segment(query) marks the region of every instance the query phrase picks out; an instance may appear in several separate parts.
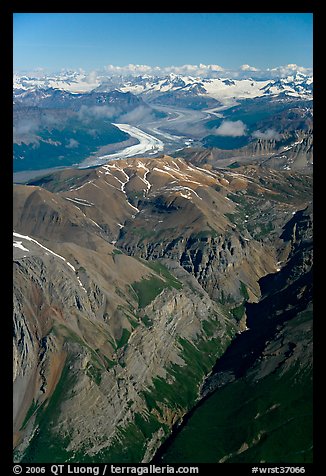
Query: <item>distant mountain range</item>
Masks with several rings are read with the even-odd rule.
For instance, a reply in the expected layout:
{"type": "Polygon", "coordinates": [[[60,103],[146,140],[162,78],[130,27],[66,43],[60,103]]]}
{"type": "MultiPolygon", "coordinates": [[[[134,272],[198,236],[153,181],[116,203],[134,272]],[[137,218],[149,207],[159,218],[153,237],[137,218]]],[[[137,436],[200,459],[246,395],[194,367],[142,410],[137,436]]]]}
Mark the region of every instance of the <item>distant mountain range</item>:
{"type": "Polygon", "coordinates": [[[123,91],[128,91],[137,94],[141,94],[151,95],[155,97],[159,94],[165,94],[172,91],[192,95],[207,96],[217,100],[223,103],[233,98],[238,99],[254,98],[263,96],[284,94],[293,97],[307,98],[311,97],[313,89],[313,79],[298,72],[296,75],[276,80],[267,80],[261,81],[250,79],[244,79],[240,80],[216,78],[212,79],[207,79],[177,76],[172,74],[165,78],[157,78],[153,77],[144,79],[143,77],[133,78],[120,88],[123,91]]]}
{"type": "Polygon", "coordinates": [[[80,93],[93,91],[100,92],[107,92],[117,89],[123,92],[130,92],[136,95],[143,95],[149,98],[154,99],[161,95],[174,92],[182,95],[201,96],[207,96],[223,103],[233,98],[237,99],[252,98],[273,95],[285,95],[290,97],[311,98],[313,90],[313,77],[298,72],[285,78],[266,80],[220,78],[198,78],[190,76],[184,76],[173,74],[163,77],[145,75],[139,76],[123,76],[101,77],[91,82],[85,80],[85,76],[77,73],[63,76],[46,76],[42,78],[14,75],[14,87],[15,95],[20,94],[24,91],[53,88],[74,93],[80,93]]]}
{"type": "MultiPolygon", "coordinates": [[[[207,157],[206,149],[212,149],[214,158],[224,159],[245,157],[247,162],[252,159],[262,158],[275,168],[311,168],[312,163],[313,125],[313,77],[298,72],[284,78],[262,80],[219,78],[198,78],[173,74],[163,77],[145,75],[141,76],[104,76],[91,81],[80,73],[76,73],[40,78],[15,75],[13,92],[14,110],[14,172],[74,165],[126,149],[122,157],[128,156],[129,147],[138,143],[142,134],[147,134],[151,141],[160,141],[164,143],[164,152],[170,154],[185,149],[180,155],[187,156],[189,146],[204,148],[203,155],[207,157]],[[116,123],[132,125],[138,127],[138,138],[116,127],[116,123]]],[[[231,160],[223,165],[233,164],[231,160]]]]}
{"type": "Polygon", "coordinates": [[[68,109],[71,111],[79,111],[83,108],[93,108],[92,111],[97,117],[108,118],[114,120],[118,118],[123,114],[127,113],[137,108],[142,108],[144,115],[154,113],[151,107],[139,97],[129,92],[123,92],[116,90],[105,92],[92,91],[78,94],[67,91],[54,88],[33,88],[25,90],[14,90],[14,106],[30,106],[39,107],[45,109],[68,109]],[[99,109],[95,109],[101,106],[106,106],[105,113],[101,114],[99,109]]]}

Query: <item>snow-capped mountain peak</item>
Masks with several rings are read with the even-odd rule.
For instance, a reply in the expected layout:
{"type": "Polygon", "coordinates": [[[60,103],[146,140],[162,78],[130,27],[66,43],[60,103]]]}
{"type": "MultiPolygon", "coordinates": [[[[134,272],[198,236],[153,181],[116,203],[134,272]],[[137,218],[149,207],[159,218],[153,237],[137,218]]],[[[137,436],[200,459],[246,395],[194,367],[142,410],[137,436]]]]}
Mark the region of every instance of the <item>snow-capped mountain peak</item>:
{"type": "Polygon", "coordinates": [[[141,76],[114,76],[87,74],[83,72],[64,71],[56,75],[45,75],[41,77],[35,77],[15,74],[13,78],[14,82],[14,90],[26,91],[31,90],[52,88],[73,93],[83,93],[92,91],[107,92],[117,89],[122,92],[129,92],[133,94],[151,98],[161,94],[177,92],[179,93],[210,97],[223,102],[233,99],[242,99],[283,94],[292,97],[312,98],[313,82],[312,76],[307,76],[300,72],[283,78],[258,80],[250,78],[246,79],[220,78],[209,78],[195,77],[171,73],[164,77],[145,74],[141,76]]]}

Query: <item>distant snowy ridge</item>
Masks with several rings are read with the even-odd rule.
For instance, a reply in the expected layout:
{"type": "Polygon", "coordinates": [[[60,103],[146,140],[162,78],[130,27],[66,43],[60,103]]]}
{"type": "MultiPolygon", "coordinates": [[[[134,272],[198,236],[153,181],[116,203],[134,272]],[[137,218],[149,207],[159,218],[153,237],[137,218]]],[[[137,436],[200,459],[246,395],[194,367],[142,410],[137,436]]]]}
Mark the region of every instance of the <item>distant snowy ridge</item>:
{"type": "Polygon", "coordinates": [[[13,77],[13,85],[14,89],[27,90],[38,88],[42,89],[53,88],[71,92],[83,93],[91,91],[100,85],[100,80],[95,76],[86,75],[86,74],[78,72],[71,72],[55,75],[47,75],[38,77],[34,76],[28,76],[24,75],[22,76],[16,73],[13,77]]]}
{"type": "Polygon", "coordinates": [[[79,72],[71,72],[63,74],[40,77],[34,77],[14,75],[14,90],[23,91],[52,88],[73,93],[85,93],[90,91],[107,92],[117,89],[123,92],[129,92],[133,94],[151,97],[176,91],[191,95],[206,96],[219,100],[223,103],[231,98],[240,99],[261,97],[281,94],[289,96],[311,99],[313,91],[313,77],[298,72],[282,78],[261,80],[253,79],[207,78],[170,74],[164,77],[144,75],[140,76],[109,76],[105,75],[99,76],[92,76],[79,72]]]}
{"type": "Polygon", "coordinates": [[[180,91],[202,95],[206,95],[223,102],[231,98],[243,99],[260,97],[272,95],[285,94],[294,97],[312,97],[313,80],[312,76],[306,76],[301,73],[296,73],[298,74],[275,80],[231,79],[225,79],[219,78],[209,79],[197,78],[189,76],[181,76],[171,75],[165,78],[134,78],[127,82],[120,89],[120,91],[146,95],[176,91],[180,91]]]}

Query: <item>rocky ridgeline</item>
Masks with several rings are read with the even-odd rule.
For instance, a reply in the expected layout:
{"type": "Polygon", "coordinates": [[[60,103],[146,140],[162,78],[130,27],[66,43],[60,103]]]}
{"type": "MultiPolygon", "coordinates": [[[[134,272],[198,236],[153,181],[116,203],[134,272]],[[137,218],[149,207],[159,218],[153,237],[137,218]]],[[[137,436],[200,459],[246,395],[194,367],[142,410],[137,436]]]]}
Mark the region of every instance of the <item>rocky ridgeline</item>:
{"type": "Polygon", "coordinates": [[[252,163],[260,164],[266,167],[278,170],[300,170],[306,173],[312,173],[313,169],[313,129],[304,130],[298,129],[294,131],[285,132],[276,139],[259,138],[254,140],[247,145],[237,149],[228,150],[220,149],[215,147],[207,148],[186,148],[181,152],[181,156],[199,165],[208,164],[219,167],[224,167],[236,163],[237,167],[241,164],[252,163]]]}
{"type": "MultiPolygon", "coordinates": [[[[16,459],[27,461],[41,457],[39,447],[46,435],[53,443],[46,456],[50,461],[64,442],[66,449],[65,458],[105,460],[126,447],[139,446],[137,457],[148,462],[162,440],[168,434],[170,426],[180,418],[196,400],[198,389],[204,377],[228,343],[235,328],[228,320],[223,310],[195,283],[190,287],[185,280],[182,289],[165,288],[147,305],[139,309],[133,292],[126,293],[115,310],[109,314],[105,303],[110,292],[112,301],[119,299],[115,292],[122,293],[108,285],[102,288],[88,278],[85,291],[75,278],[74,273],[58,259],[39,256],[33,259],[15,259],[15,298],[14,312],[15,334],[14,357],[15,379],[14,390],[17,400],[15,420],[17,444],[16,459]],[[202,360],[201,345],[209,352],[205,361],[188,374],[191,361],[202,360]],[[187,395],[178,401],[179,377],[189,386],[187,395]],[[136,439],[130,441],[125,431],[132,427],[137,434],[136,439]],[[51,407],[52,399],[59,399],[60,411],[51,407]],[[143,422],[142,434],[137,429],[136,417],[143,422]],[[166,386],[167,395],[158,390],[161,385],[166,386]],[[142,449],[144,444],[147,448],[146,455],[142,449]]],[[[129,266],[135,266],[131,257],[129,266]]]]}
{"type": "Polygon", "coordinates": [[[16,461],[76,461],[149,462],[176,422],[181,420],[198,399],[201,385],[236,333],[245,328],[245,302],[258,302],[262,293],[258,281],[264,276],[275,273],[286,264],[296,232],[292,228],[289,239],[283,240],[295,212],[304,209],[311,199],[310,177],[251,167],[235,171],[198,168],[182,160],[164,156],[159,159],[134,159],[114,162],[90,171],[63,172],[46,177],[31,185],[15,187],[14,204],[14,393],[15,397],[14,440],[16,461]]]}

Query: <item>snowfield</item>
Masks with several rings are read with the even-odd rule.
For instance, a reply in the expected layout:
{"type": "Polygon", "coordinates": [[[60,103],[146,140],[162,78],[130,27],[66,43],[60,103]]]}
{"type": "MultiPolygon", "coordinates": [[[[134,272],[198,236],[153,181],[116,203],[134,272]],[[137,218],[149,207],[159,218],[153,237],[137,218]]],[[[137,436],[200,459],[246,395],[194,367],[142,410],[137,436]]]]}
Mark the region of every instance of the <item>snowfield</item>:
{"type": "Polygon", "coordinates": [[[23,235],[15,232],[13,232],[13,246],[22,250],[30,252],[30,250],[29,250],[22,245],[22,241],[18,241],[14,239],[16,238],[20,238],[20,239],[28,241],[38,246],[44,250],[46,255],[50,254],[61,260],[67,264],[72,270],[75,274],[79,285],[83,290],[86,294],[87,293],[86,289],[84,287],[81,282],[79,277],[77,276],[77,272],[74,266],[62,256],[54,252],[48,248],[46,247],[36,240],[27,235],[23,235]]]}

